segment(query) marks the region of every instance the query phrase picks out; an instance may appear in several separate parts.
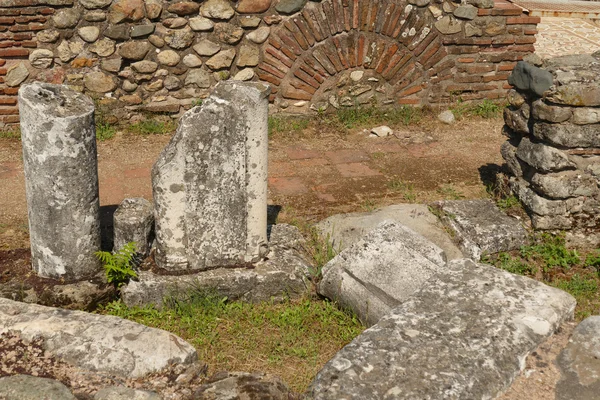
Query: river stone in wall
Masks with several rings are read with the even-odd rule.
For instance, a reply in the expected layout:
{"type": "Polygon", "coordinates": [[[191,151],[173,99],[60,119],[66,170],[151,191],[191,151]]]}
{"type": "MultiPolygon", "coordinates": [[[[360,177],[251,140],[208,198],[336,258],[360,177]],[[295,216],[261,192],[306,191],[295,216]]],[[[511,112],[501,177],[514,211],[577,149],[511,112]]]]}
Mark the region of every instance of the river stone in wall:
{"type": "Polygon", "coordinates": [[[504,392],[519,373],[525,357],[557,329],[562,322],[572,318],[576,302],[569,294],[526,277],[514,275],[491,266],[464,259],[452,261],[420,290],[337,353],[316,376],[309,390],[309,398],[316,400],[427,399],[492,399],[504,392]]]}
{"type": "Polygon", "coordinates": [[[55,356],[70,364],[95,372],[104,372],[125,377],[139,378],[162,370],[171,364],[190,364],[197,360],[197,354],[193,346],[171,333],[112,316],[99,315],[17,302],[0,298],[0,333],[11,331],[19,334],[26,342],[36,337],[43,339],[45,349],[55,356]]]}
{"type": "Polygon", "coordinates": [[[383,222],[359,241],[340,253],[323,267],[323,277],[318,287],[319,293],[354,311],[363,323],[372,325],[416,291],[430,278],[445,266],[445,256],[443,250],[412,230],[390,220],[383,222]]]}

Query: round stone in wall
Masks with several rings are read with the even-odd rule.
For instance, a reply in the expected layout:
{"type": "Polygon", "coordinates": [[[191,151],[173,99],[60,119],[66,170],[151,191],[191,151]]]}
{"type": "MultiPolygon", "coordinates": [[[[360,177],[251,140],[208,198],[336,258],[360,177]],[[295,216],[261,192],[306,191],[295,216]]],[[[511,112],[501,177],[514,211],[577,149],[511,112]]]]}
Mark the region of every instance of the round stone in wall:
{"type": "Polygon", "coordinates": [[[164,87],[168,90],[176,90],[180,88],[181,88],[181,82],[177,77],[173,76],[168,76],[164,79],[163,83],[164,87]]]}
{"type": "Polygon", "coordinates": [[[202,60],[197,56],[193,54],[187,54],[183,59],[183,64],[188,67],[190,68],[194,68],[198,67],[202,65],[202,60]]]}
{"type": "Polygon", "coordinates": [[[247,81],[252,80],[255,74],[253,69],[251,68],[246,68],[236,73],[236,75],[231,79],[238,81],[247,81]]]}
{"type": "Polygon", "coordinates": [[[133,60],[142,60],[150,50],[150,46],[148,43],[140,41],[132,41],[123,44],[119,49],[119,53],[123,58],[133,60]]]}
{"type": "Polygon", "coordinates": [[[98,22],[105,21],[106,19],[106,13],[100,10],[95,10],[89,12],[85,14],[84,18],[86,21],[93,22],[98,22]]]}
{"type": "Polygon", "coordinates": [[[103,8],[111,4],[112,0],[79,0],[79,4],[81,4],[84,8],[89,9],[98,9],[103,8]]]}
{"type": "Polygon", "coordinates": [[[201,13],[204,17],[223,20],[228,20],[232,18],[235,13],[228,0],[207,0],[203,5],[201,9],[201,13]]]}
{"type": "Polygon", "coordinates": [[[245,44],[240,47],[239,52],[238,58],[236,64],[239,67],[252,67],[258,65],[259,61],[259,47],[245,44]]]}
{"type": "Polygon", "coordinates": [[[213,29],[214,28],[214,24],[210,19],[202,17],[195,17],[189,19],[189,24],[192,30],[197,31],[208,31],[213,29]]]}
{"type": "Polygon", "coordinates": [[[210,74],[206,71],[202,69],[191,69],[188,73],[185,79],[185,86],[191,85],[195,85],[200,88],[209,88],[211,85],[211,79],[210,74]]]}
{"type": "Polygon", "coordinates": [[[211,56],[217,53],[221,48],[219,44],[212,42],[208,40],[203,40],[193,46],[193,50],[201,56],[211,56]]]}
{"type": "Polygon", "coordinates": [[[89,51],[98,55],[102,57],[107,57],[111,55],[115,52],[115,43],[112,39],[104,38],[92,44],[88,49],[89,51]]]}
{"type": "Polygon", "coordinates": [[[27,68],[22,61],[20,63],[9,68],[5,77],[5,81],[6,85],[10,87],[14,87],[18,86],[29,76],[29,72],[27,68]]]}
{"type": "Polygon", "coordinates": [[[171,30],[165,35],[164,39],[167,45],[172,48],[180,50],[189,47],[193,42],[195,38],[194,32],[188,27],[178,30],[171,30]]]}
{"type": "Polygon", "coordinates": [[[215,32],[217,36],[220,41],[228,44],[233,45],[237,44],[241,39],[244,34],[243,28],[233,25],[229,23],[217,23],[215,26],[215,32]]]}
{"type": "Polygon", "coordinates": [[[166,50],[157,54],[157,58],[160,64],[169,66],[173,66],[177,65],[180,61],[180,57],[178,53],[172,50],[166,50]]]}
{"type": "Polygon", "coordinates": [[[85,41],[89,43],[91,43],[97,40],[99,36],[100,32],[99,28],[95,26],[85,26],[87,27],[82,27],[78,29],[78,35],[85,41]]]}
{"type": "Polygon", "coordinates": [[[259,26],[257,25],[260,25],[261,20],[259,17],[253,16],[240,16],[239,19],[240,25],[244,28],[255,28],[259,26]]]}
{"type": "Polygon", "coordinates": [[[167,10],[172,13],[182,16],[196,14],[199,10],[200,6],[198,3],[187,1],[183,1],[181,2],[173,3],[168,6],[167,10]]]}
{"type": "Polygon", "coordinates": [[[218,70],[231,67],[231,66],[235,57],[236,53],[235,49],[231,48],[231,49],[221,51],[206,61],[206,65],[213,70],[218,70]]]}
{"type": "Polygon", "coordinates": [[[56,30],[52,29],[49,29],[38,32],[36,35],[38,42],[47,43],[53,43],[57,41],[60,36],[60,33],[56,30]]]}
{"type": "Polygon", "coordinates": [[[269,36],[270,34],[270,28],[268,27],[264,27],[264,26],[252,32],[247,35],[247,38],[251,41],[257,44],[261,44],[265,42],[269,36]]]}
{"type": "Polygon", "coordinates": [[[145,4],[146,14],[147,18],[152,19],[156,19],[160,17],[162,10],[162,4],[161,0],[145,0],[145,4]]]}
{"type": "Polygon", "coordinates": [[[127,92],[131,92],[135,91],[138,87],[138,84],[131,82],[127,80],[124,80],[122,84],[122,86],[123,90],[127,92]]]}
{"type": "Polygon", "coordinates": [[[44,49],[35,49],[29,56],[29,62],[34,68],[43,69],[50,67],[53,62],[54,53],[50,50],[44,49]]]}
{"type": "Polygon", "coordinates": [[[148,37],[148,41],[153,45],[156,47],[161,48],[165,45],[165,43],[163,39],[159,36],[154,34],[148,37]]]}
{"type": "Polygon", "coordinates": [[[85,88],[91,91],[99,93],[106,93],[111,91],[115,89],[117,85],[115,79],[110,75],[105,74],[97,71],[93,71],[84,75],[84,82],[85,88]]]}
{"type": "Polygon", "coordinates": [[[186,18],[181,17],[177,17],[175,18],[169,18],[162,20],[162,23],[165,27],[173,29],[177,29],[187,25],[188,21],[186,18]]]}
{"type": "Polygon", "coordinates": [[[138,73],[142,73],[146,74],[155,72],[158,68],[158,64],[155,62],[147,60],[142,60],[144,61],[139,61],[131,64],[132,69],[138,73]]]}
{"type": "Polygon", "coordinates": [[[72,28],[76,26],[80,18],[80,14],[78,10],[70,8],[71,9],[63,9],[57,12],[53,17],[53,22],[55,27],[59,29],[72,28]]]}
{"type": "Polygon", "coordinates": [[[237,12],[244,14],[255,14],[262,13],[266,11],[270,8],[271,4],[271,0],[240,0],[237,6],[237,12]]]}

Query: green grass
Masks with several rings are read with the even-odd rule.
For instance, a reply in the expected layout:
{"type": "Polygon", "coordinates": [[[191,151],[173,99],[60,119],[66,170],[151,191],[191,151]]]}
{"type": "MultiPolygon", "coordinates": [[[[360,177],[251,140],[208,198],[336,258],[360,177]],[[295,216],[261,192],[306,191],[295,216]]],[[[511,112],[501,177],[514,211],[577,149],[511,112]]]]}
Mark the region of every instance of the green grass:
{"type": "Polygon", "coordinates": [[[444,185],[440,185],[437,190],[437,192],[444,198],[442,199],[457,200],[464,199],[465,197],[462,193],[455,188],[452,184],[446,184],[444,185]]]}
{"type": "Polygon", "coordinates": [[[101,141],[108,140],[114,137],[116,133],[116,131],[115,127],[110,124],[106,123],[97,123],[96,126],[96,136],[97,140],[101,141]]]}
{"type": "Polygon", "coordinates": [[[299,117],[279,116],[275,115],[269,117],[268,121],[269,137],[275,134],[287,132],[300,132],[309,127],[310,123],[310,119],[303,117],[299,117]]]}
{"type": "Polygon", "coordinates": [[[421,108],[406,106],[392,109],[382,109],[374,107],[361,107],[345,108],[339,109],[333,118],[328,120],[328,122],[338,123],[348,129],[365,126],[370,126],[375,124],[398,125],[408,125],[416,123],[422,119],[423,113],[421,108]]]}
{"type": "Polygon", "coordinates": [[[400,193],[404,199],[409,202],[415,202],[417,197],[414,191],[414,187],[412,183],[406,182],[395,176],[387,183],[387,185],[389,190],[396,193],[400,193]]]}
{"type": "Polygon", "coordinates": [[[547,284],[561,289],[573,295],[577,301],[577,307],[575,311],[576,318],[580,320],[590,315],[600,313],[600,249],[581,256],[577,251],[565,247],[565,239],[563,234],[553,235],[545,233],[536,235],[532,244],[510,253],[500,253],[492,257],[487,257],[484,261],[510,272],[531,277],[547,284]]]}
{"type": "Polygon", "coordinates": [[[15,127],[17,128],[10,129],[0,130],[0,139],[15,139],[20,140],[21,138],[21,132],[19,127],[15,127]]]}
{"type": "Polygon", "coordinates": [[[146,135],[164,134],[168,134],[172,133],[175,129],[175,123],[171,121],[166,122],[160,121],[153,119],[146,119],[129,126],[128,131],[135,134],[146,135]]]}
{"type": "Polygon", "coordinates": [[[487,99],[481,102],[464,102],[459,100],[451,109],[456,119],[461,119],[465,117],[475,117],[475,116],[487,119],[499,117],[502,113],[504,106],[503,104],[493,102],[487,99]]]}
{"type": "Polygon", "coordinates": [[[175,333],[196,347],[200,359],[209,365],[209,374],[222,370],[261,371],[278,375],[296,391],[304,391],[318,370],[342,347],[362,332],[364,328],[355,316],[341,310],[332,303],[308,298],[276,304],[271,302],[253,304],[236,301],[229,302],[225,297],[200,291],[190,293],[185,301],[169,300],[161,311],[152,307],[130,308],[119,302],[110,303],[101,312],[129,319],[145,325],[162,329],[175,333]]]}

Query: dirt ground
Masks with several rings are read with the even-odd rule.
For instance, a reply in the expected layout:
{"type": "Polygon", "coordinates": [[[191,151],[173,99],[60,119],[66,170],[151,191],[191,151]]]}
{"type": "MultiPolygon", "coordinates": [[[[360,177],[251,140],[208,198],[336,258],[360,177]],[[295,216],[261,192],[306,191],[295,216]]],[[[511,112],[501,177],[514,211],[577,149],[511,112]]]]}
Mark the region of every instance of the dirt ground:
{"type": "MultiPolygon", "coordinates": [[[[300,218],[311,223],[341,212],[367,211],[387,204],[409,202],[421,203],[444,198],[478,198],[487,196],[486,187],[500,169],[502,162],[499,149],[505,139],[501,134],[502,119],[471,118],[449,126],[433,120],[415,125],[394,127],[394,136],[372,139],[364,128],[338,131],[314,123],[304,130],[272,133],[269,145],[269,204],[282,206],[278,220],[285,222],[300,218]]],[[[98,143],[100,201],[104,211],[113,210],[125,197],[142,197],[152,200],[150,173],[153,163],[170,139],[170,135],[143,136],[119,133],[115,138],[98,143]]],[[[29,261],[27,215],[21,148],[19,140],[0,139],[0,277],[18,263],[20,269],[29,261]]],[[[543,400],[554,398],[554,387],[559,376],[552,361],[566,342],[573,327],[567,323],[560,333],[544,344],[528,358],[526,370],[501,399],[506,400],[524,399],[543,400]]]]}

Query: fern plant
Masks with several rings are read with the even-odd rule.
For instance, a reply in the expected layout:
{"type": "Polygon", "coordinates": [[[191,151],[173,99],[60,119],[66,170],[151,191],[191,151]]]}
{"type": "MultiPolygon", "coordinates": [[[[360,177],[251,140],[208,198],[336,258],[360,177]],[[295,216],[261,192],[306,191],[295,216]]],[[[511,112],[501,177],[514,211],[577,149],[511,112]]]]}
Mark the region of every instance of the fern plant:
{"type": "Polygon", "coordinates": [[[106,251],[99,251],[95,253],[96,257],[103,263],[108,283],[114,284],[117,288],[128,282],[132,278],[138,277],[133,268],[133,263],[136,252],[136,246],[135,242],[129,242],[121,249],[114,254],[106,251]]]}

